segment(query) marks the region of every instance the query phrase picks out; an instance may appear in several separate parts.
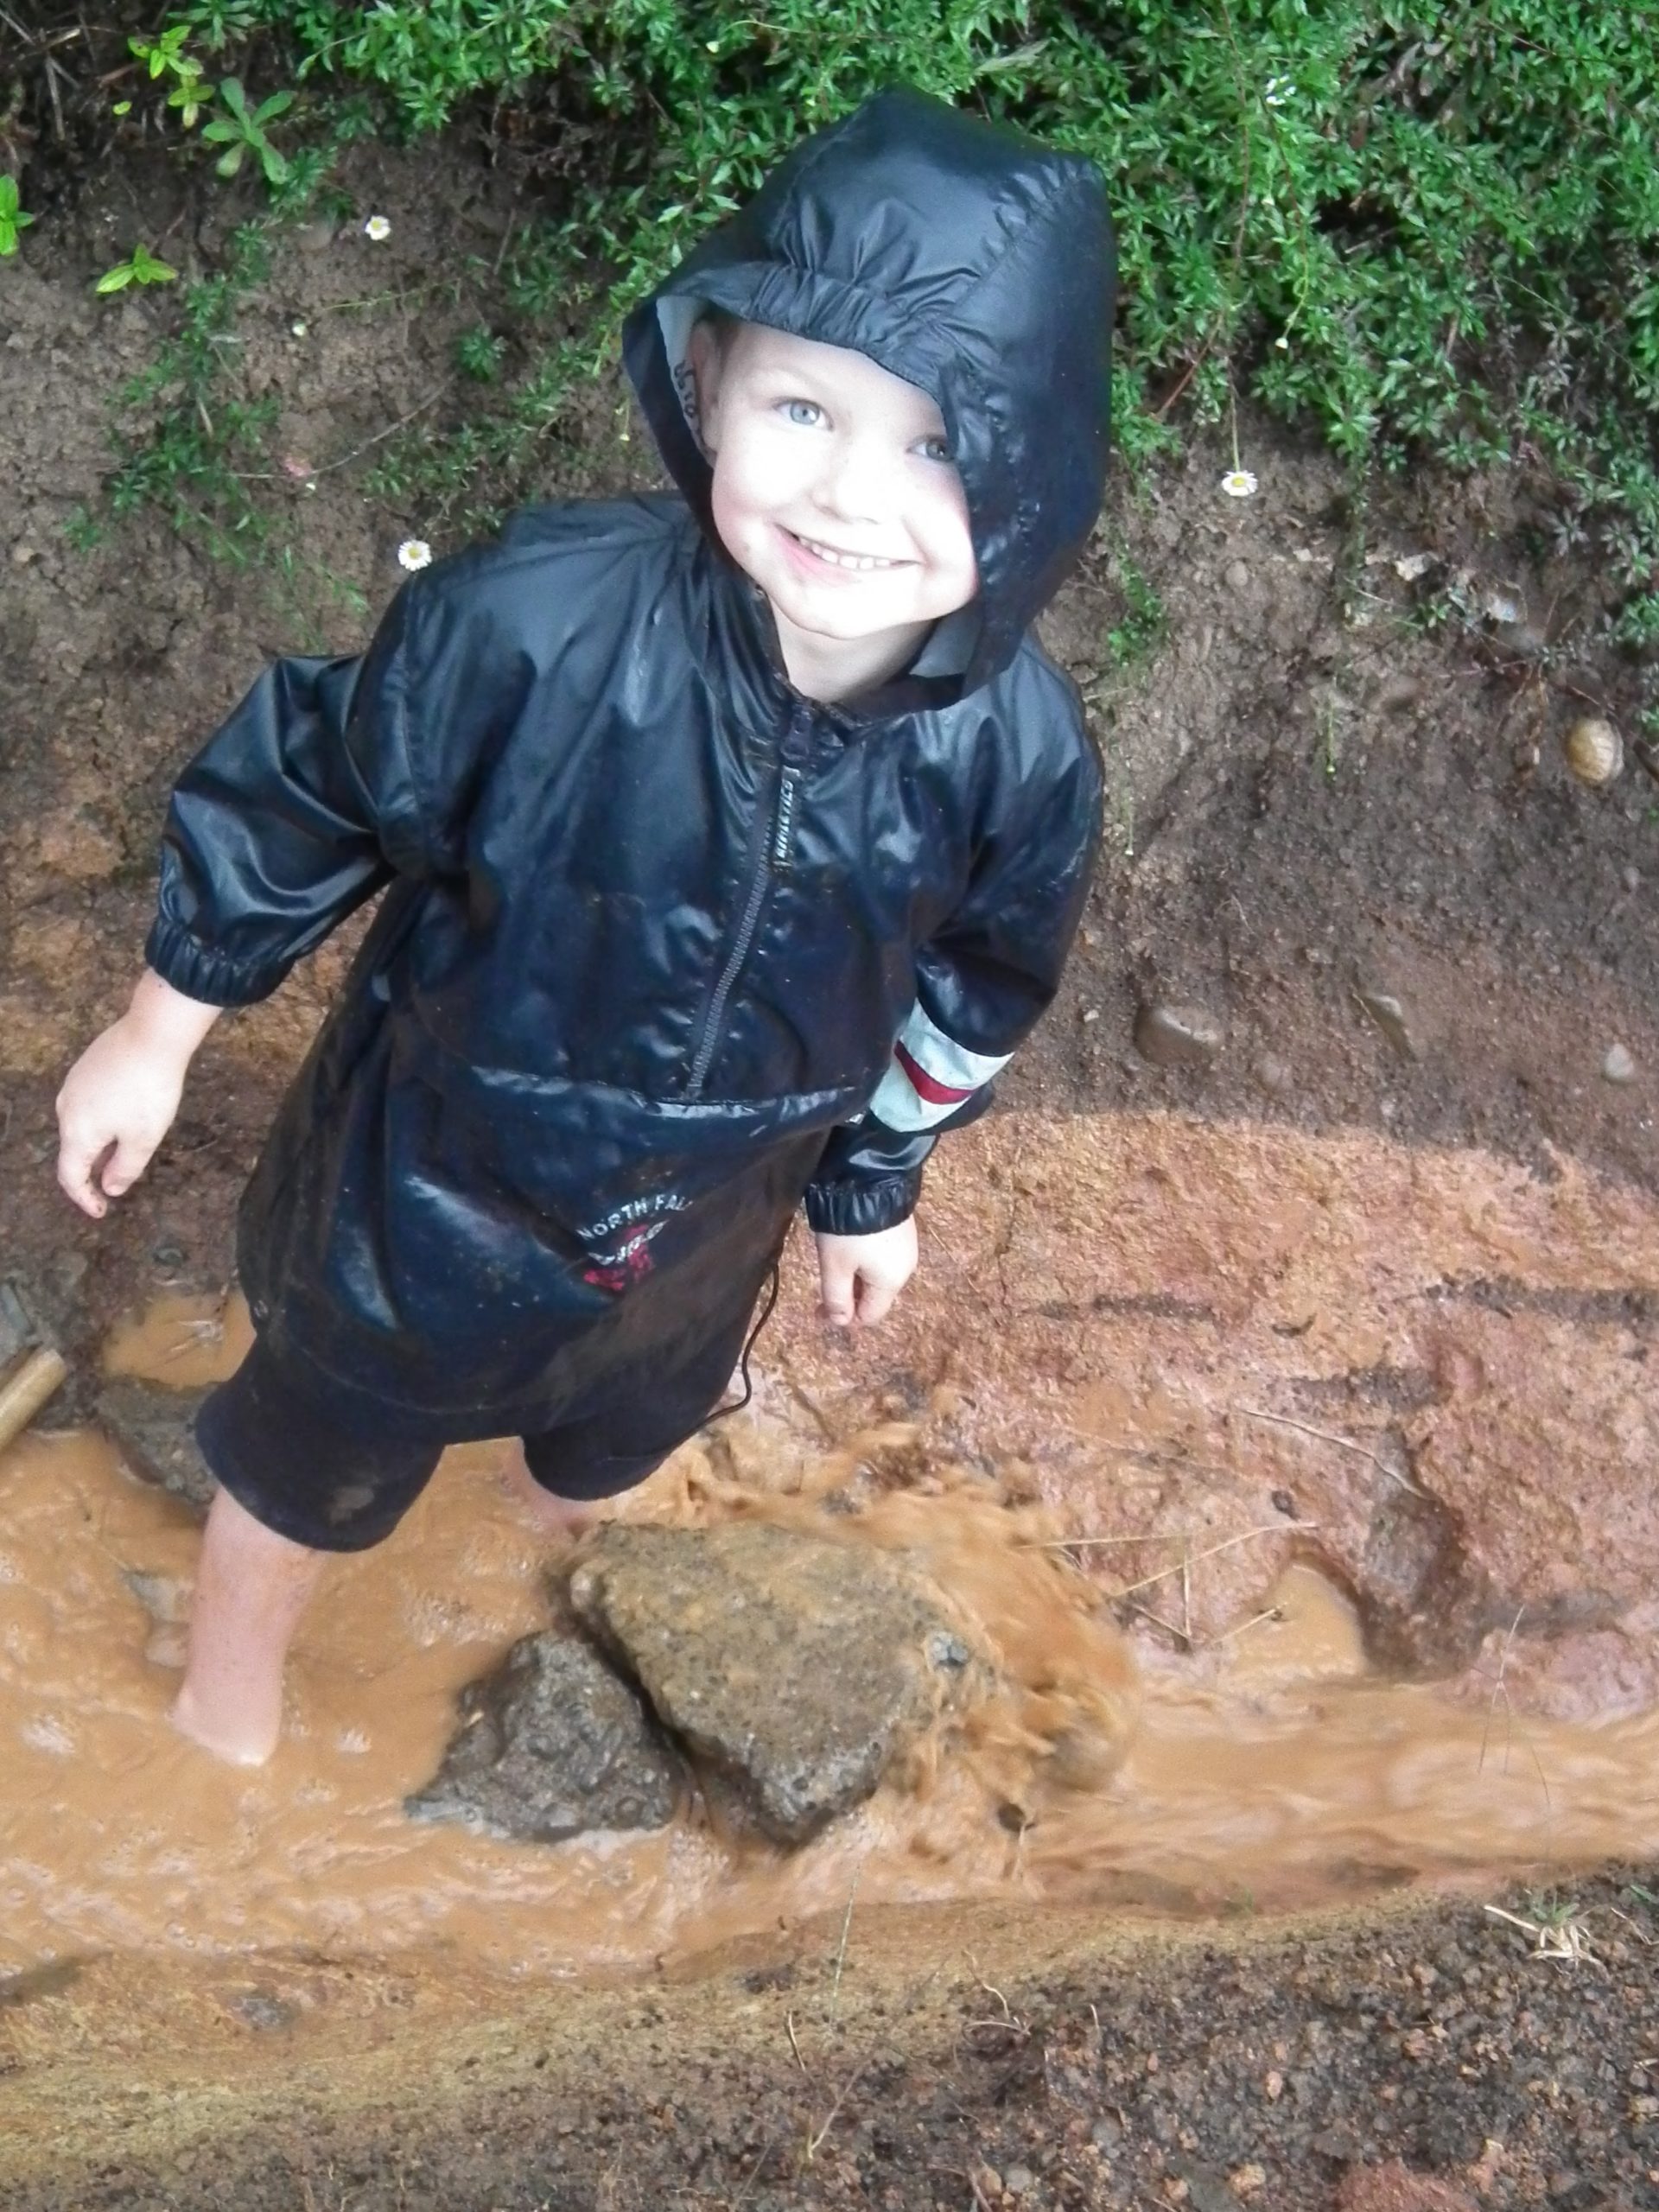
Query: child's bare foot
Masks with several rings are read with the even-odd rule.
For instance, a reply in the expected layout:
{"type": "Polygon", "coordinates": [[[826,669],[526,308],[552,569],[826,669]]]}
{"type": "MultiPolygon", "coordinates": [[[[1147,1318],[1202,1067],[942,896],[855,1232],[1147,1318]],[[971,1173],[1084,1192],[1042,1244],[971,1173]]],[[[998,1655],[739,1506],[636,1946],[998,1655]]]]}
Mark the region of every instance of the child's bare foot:
{"type": "Polygon", "coordinates": [[[540,1533],[573,1543],[603,1516],[600,1507],[562,1498],[541,1485],[531,1473],[521,1445],[514,1444],[506,1465],[510,1489],[516,1502],[525,1510],[540,1533]]]}
{"type": "Polygon", "coordinates": [[[188,1681],[177,1695],[168,1716],[175,1730],[218,1758],[237,1766],[255,1767],[266,1764],[276,1749],[280,1732],[281,1716],[280,1700],[275,1715],[254,1713],[242,1707],[229,1711],[205,1711],[188,1681]]]}

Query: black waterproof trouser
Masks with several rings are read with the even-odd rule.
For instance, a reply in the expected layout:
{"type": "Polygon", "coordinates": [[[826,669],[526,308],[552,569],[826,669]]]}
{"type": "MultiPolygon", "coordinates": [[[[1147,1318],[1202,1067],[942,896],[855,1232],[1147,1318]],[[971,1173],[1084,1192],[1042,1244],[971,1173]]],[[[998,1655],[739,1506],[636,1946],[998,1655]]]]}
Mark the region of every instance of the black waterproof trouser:
{"type": "MultiPolygon", "coordinates": [[[[239,1370],[206,1398],[196,1417],[196,1437],[209,1467],[222,1486],[257,1520],[279,1535],[315,1550],[365,1550],[388,1536],[428,1484],[448,1443],[442,1417],[351,1392],[317,1367],[290,1354],[275,1357],[257,1338],[239,1370]]],[[[721,1402],[743,1353],[749,1318],[746,1311],[690,1357],[671,1369],[611,1376],[601,1395],[572,1408],[570,1417],[523,1439],[525,1459],[537,1482],[562,1498],[580,1503],[610,1497],[637,1485],[702,1425],[721,1402]]]]}

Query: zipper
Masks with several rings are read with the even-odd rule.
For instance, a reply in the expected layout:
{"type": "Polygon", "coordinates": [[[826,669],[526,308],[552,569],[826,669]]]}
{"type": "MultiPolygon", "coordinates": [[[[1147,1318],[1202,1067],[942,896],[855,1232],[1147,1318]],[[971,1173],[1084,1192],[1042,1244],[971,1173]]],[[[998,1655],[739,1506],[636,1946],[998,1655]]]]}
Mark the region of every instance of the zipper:
{"type": "Polygon", "coordinates": [[[702,1023],[688,1081],[687,1096],[696,1098],[701,1092],[719,1041],[721,1023],[732,990],[751,950],[772,874],[787,869],[798,787],[810,742],[810,710],[801,707],[792,712],[783,739],[779,782],[769,835],[759,846],[746,904],[730,952],[711,997],[702,1023]]]}

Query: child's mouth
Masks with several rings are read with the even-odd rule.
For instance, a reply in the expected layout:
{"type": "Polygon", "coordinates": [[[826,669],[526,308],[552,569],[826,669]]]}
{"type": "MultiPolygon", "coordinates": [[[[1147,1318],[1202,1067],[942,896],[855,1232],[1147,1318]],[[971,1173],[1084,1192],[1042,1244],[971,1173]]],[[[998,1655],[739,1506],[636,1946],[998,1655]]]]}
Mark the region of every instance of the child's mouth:
{"type": "Polygon", "coordinates": [[[872,556],[848,553],[779,526],[782,534],[799,556],[816,572],[855,575],[887,573],[910,564],[904,562],[872,556]]]}

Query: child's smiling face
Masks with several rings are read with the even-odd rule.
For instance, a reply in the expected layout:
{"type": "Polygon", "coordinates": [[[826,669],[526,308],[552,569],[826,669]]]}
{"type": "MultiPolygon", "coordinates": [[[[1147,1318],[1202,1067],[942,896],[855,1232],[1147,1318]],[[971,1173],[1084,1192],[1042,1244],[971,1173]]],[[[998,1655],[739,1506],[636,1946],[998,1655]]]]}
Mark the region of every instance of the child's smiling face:
{"type": "Polygon", "coordinates": [[[907,664],[931,623],[971,601],[978,584],[965,495],[945,448],[944,423],[932,398],[861,354],[752,323],[737,323],[719,340],[705,323],[692,334],[702,441],[714,462],[713,518],[723,545],[771,601],[791,680],[826,698],[878,682],[907,664]]]}

